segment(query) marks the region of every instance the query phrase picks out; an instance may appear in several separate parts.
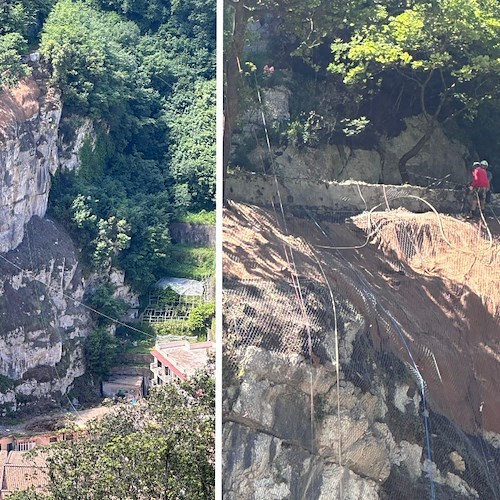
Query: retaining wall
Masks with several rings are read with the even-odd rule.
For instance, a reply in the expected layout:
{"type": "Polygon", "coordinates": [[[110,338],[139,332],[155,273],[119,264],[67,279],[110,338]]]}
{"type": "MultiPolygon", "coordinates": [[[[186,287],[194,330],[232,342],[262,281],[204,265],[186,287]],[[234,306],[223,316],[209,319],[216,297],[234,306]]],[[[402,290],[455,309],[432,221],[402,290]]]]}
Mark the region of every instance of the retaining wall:
{"type": "MultiPolygon", "coordinates": [[[[383,210],[403,207],[413,212],[425,212],[431,209],[427,204],[415,198],[416,196],[425,200],[441,213],[455,213],[462,210],[463,190],[433,189],[408,185],[393,185],[371,184],[356,181],[334,182],[287,178],[277,180],[282,203],[285,208],[292,213],[305,207],[313,209],[317,212],[324,212],[345,210],[355,212],[367,210],[377,206],[376,210],[383,210]]],[[[273,202],[277,204],[279,200],[274,176],[244,172],[240,172],[229,175],[225,182],[225,197],[232,200],[263,206],[271,206],[273,202]]]]}

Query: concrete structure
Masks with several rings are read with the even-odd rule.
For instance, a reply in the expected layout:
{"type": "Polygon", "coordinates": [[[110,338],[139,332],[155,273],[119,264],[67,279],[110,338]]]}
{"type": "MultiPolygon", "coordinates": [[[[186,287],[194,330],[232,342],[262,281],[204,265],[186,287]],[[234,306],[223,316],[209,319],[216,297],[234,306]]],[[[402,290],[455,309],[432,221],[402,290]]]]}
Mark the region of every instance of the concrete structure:
{"type": "Polygon", "coordinates": [[[214,351],[214,345],[211,341],[199,343],[190,343],[184,340],[161,344],[157,344],[155,349],[151,351],[153,358],[150,368],[153,374],[152,385],[163,385],[170,382],[181,380],[185,380],[192,376],[197,371],[201,369],[206,365],[209,353],[214,351]]]}
{"type": "Polygon", "coordinates": [[[142,398],[146,391],[146,386],[143,375],[139,374],[117,374],[111,376],[108,380],[102,383],[102,396],[112,398],[116,396],[124,396],[128,402],[136,401],[142,398]]]}
{"type": "MultiPolygon", "coordinates": [[[[287,213],[303,212],[304,207],[310,209],[316,213],[329,214],[334,211],[342,210],[356,212],[360,212],[373,209],[382,211],[388,209],[405,208],[413,212],[426,212],[431,210],[429,203],[438,211],[442,213],[455,213],[461,210],[463,191],[447,189],[433,189],[408,185],[395,185],[371,184],[355,181],[338,182],[330,181],[320,181],[304,179],[278,178],[278,182],[281,201],[287,213]],[[427,203],[419,200],[418,198],[424,199],[427,203]]],[[[273,176],[246,172],[237,172],[228,176],[225,182],[225,188],[228,198],[237,201],[262,206],[271,206],[271,202],[278,203],[275,180],[273,176]]]]}

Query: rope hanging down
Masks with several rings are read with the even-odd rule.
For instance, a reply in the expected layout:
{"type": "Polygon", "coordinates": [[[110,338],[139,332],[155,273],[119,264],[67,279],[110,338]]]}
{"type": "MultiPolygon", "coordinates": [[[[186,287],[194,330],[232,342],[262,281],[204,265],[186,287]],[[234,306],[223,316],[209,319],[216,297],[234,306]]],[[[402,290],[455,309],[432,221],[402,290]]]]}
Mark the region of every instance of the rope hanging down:
{"type": "MultiPolygon", "coordinates": [[[[304,299],[303,295],[296,263],[292,246],[287,242],[283,242],[283,245],[288,266],[291,271],[292,282],[295,286],[297,300],[306,328],[309,354],[311,362],[313,358],[311,330],[309,320],[304,303],[304,299]],[[288,256],[287,246],[290,252],[290,261],[288,256]]],[[[262,121],[266,139],[266,143],[272,169],[272,173],[279,204],[285,236],[289,236],[283,204],[270,142],[269,134],[260,90],[258,84],[256,74],[255,76],[257,97],[259,102],[262,121]]],[[[337,382],[336,386],[337,392],[337,420],[340,424],[340,398],[339,357],[337,327],[337,318],[335,312],[335,331],[336,355],[335,359],[337,372],[337,382]]],[[[311,427],[311,438],[312,444],[311,449],[314,449],[314,397],[312,379],[311,373],[311,390],[310,397],[311,407],[310,411],[311,427]]],[[[342,462],[341,441],[339,438],[339,466],[342,462]]],[[[339,483],[340,495],[340,500],[343,498],[342,477],[339,483]]],[[[275,209],[275,216],[277,227],[280,226],[277,214],[275,209]]],[[[332,298],[332,306],[335,311],[335,304],[332,298]]],[[[327,279],[326,284],[330,288],[327,279]]]]}

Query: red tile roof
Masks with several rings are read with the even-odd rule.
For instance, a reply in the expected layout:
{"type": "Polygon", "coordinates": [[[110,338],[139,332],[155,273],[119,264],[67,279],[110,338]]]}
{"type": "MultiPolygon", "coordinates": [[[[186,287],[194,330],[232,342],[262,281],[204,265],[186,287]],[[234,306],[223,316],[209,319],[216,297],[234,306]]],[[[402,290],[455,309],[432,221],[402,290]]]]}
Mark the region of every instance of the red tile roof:
{"type": "Polygon", "coordinates": [[[1,468],[0,473],[1,481],[1,494],[0,498],[7,498],[8,494],[13,492],[27,489],[33,487],[38,491],[44,491],[49,481],[44,453],[31,457],[27,457],[25,452],[11,451],[5,459],[4,452],[0,452],[0,460],[1,468]]]}
{"type": "Polygon", "coordinates": [[[186,341],[175,341],[170,343],[160,344],[156,349],[151,352],[153,356],[167,366],[178,376],[182,379],[192,376],[197,370],[201,369],[206,365],[209,351],[213,350],[213,342],[209,342],[195,343],[191,344],[186,341]]]}

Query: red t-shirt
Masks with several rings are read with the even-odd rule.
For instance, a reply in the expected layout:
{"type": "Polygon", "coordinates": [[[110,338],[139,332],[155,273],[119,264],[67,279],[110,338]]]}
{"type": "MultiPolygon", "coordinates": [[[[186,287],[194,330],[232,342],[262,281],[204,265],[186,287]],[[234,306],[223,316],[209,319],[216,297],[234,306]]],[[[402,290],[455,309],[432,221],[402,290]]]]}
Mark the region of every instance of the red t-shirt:
{"type": "Polygon", "coordinates": [[[473,181],[471,182],[471,186],[477,188],[489,188],[489,181],[487,175],[486,169],[485,169],[481,167],[476,167],[473,172],[473,181]]]}

